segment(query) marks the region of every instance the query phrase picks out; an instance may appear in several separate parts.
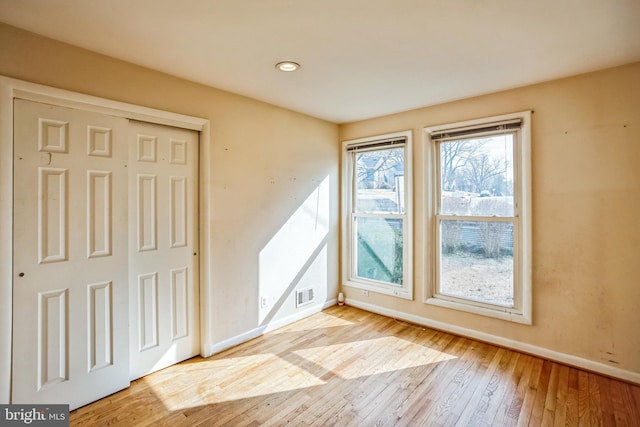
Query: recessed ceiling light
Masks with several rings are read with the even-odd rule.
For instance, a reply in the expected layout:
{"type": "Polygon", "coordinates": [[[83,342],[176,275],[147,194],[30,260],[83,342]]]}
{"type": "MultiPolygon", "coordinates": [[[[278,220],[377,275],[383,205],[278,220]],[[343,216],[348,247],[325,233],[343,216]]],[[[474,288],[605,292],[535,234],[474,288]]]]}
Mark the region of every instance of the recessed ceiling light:
{"type": "Polygon", "coordinates": [[[275,68],[281,71],[288,72],[296,71],[300,68],[301,68],[300,64],[290,61],[283,61],[276,64],[275,68]]]}

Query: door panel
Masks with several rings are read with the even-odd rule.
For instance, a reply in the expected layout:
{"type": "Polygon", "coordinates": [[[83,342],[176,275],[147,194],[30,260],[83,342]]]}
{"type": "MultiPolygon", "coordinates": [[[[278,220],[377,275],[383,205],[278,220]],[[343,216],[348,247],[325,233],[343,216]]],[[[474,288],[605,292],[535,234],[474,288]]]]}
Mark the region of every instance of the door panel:
{"type": "Polygon", "coordinates": [[[198,198],[198,132],[131,121],[129,129],[130,168],[129,184],[129,219],[130,325],[131,380],[199,354],[198,241],[197,220],[198,198]]]}
{"type": "Polygon", "coordinates": [[[109,116],[15,99],[14,150],[14,268],[12,403],[69,403],[72,409],[127,387],[129,383],[128,319],[128,237],[121,230],[127,230],[127,184],[127,120],[109,116]]]}

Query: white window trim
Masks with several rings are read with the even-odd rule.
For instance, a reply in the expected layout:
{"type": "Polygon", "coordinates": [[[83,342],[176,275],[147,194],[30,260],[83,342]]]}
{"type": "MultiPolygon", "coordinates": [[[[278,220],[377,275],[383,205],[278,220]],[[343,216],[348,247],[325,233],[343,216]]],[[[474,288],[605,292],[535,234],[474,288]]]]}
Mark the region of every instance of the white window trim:
{"type": "Polygon", "coordinates": [[[397,297],[409,300],[413,300],[413,184],[412,161],[412,131],[404,131],[351,140],[343,141],[341,157],[342,161],[342,228],[341,243],[342,265],[342,285],[364,290],[397,297]],[[404,166],[405,174],[405,215],[395,215],[404,217],[403,226],[403,236],[404,240],[403,249],[403,286],[396,286],[373,280],[368,280],[360,278],[356,279],[351,278],[354,264],[351,246],[353,228],[352,215],[353,202],[352,183],[352,163],[348,156],[347,147],[355,145],[404,137],[406,139],[405,148],[405,162],[404,166]]]}
{"type": "Polygon", "coordinates": [[[425,275],[424,303],[528,325],[532,325],[532,220],[531,195],[531,110],[514,113],[424,128],[425,154],[423,161],[427,172],[425,197],[426,207],[425,211],[423,243],[426,256],[425,275]],[[514,151],[514,156],[518,156],[517,168],[514,172],[518,174],[518,199],[516,200],[520,222],[518,234],[514,228],[514,250],[518,247],[520,258],[519,265],[514,265],[514,281],[520,282],[514,291],[514,299],[519,298],[519,308],[515,310],[477,302],[466,302],[457,298],[450,298],[435,294],[437,276],[436,247],[438,243],[435,216],[438,205],[437,197],[438,171],[435,165],[436,147],[431,138],[432,133],[454,128],[475,127],[496,122],[508,121],[514,119],[522,120],[519,143],[514,151]]]}

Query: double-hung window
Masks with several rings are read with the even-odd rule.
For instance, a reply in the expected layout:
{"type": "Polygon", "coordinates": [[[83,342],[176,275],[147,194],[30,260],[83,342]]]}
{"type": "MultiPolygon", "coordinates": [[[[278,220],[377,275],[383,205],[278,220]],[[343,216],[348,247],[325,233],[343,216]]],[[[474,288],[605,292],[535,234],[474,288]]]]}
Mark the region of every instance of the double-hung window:
{"type": "Polygon", "coordinates": [[[345,235],[343,246],[343,280],[345,285],[408,299],[412,298],[411,240],[412,235],[411,210],[412,203],[411,182],[411,132],[397,133],[345,142],[343,146],[343,228],[345,235]]]}
{"type": "Polygon", "coordinates": [[[529,138],[530,113],[526,112],[474,121],[427,128],[427,139],[431,145],[430,155],[431,177],[431,223],[432,283],[428,303],[529,324],[531,320],[531,252],[529,138]]]}

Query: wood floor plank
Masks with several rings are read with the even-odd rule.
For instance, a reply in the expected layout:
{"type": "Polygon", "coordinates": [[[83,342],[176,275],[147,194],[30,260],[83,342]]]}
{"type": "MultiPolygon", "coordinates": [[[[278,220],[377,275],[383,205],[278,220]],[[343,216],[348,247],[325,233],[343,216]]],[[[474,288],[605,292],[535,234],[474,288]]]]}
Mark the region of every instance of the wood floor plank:
{"type": "Polygon", "coordinates": [[[588,380],[588,373],[584,371],[578,371],[578,424],[581,426],[587,426],[591,425],[590,412],[589,385],[588,380]]]}
{"type": "Polygon", "coordinates": [[[533,359],[529,356],[525,355],[520,358],[519,365],[516,370],[519,374],[518,382],[512,398],[508,405],[506,414],[505,415],[505,421],[499,420],[500,422],[511,423],[516,423],[519,421],[519,417],[522,410],[530,376],[533,368],[533,359]]]}
{"type": "Polygon", "coordinates": [[[619,393],[621,397],[621,407],[627,421],[632,425],[636,423],[640,426],[640,411],[633,396],[634,392],[631,390],[632,386],[628,384],[624,383],[618,383],[613,386],[617,388],[621,391],[619,393]]]}
{"type": "Polygon", "coordinates": [[[528,355],[345,306],[336,306],[205,359],[197,357],[134,381],[130,388],[71,412],[71,426],[285,426],[508,426],[515,425],[572,426],[583,425],[628,426],[640,425],[640,387],[569,367],[528,355]]]}
{"type": "Polygon", "coordinates": [[[579,393],[578,378],[579,372],[575,369],[570,367],[569,372],[568,388],[567,403],[567,408],[565,417],[565,421],[567,425],[572,425],[577,426],[579,423],[579,393]]]}
{"type": "Polygon", "coordinates": [[[549,362],[550,369],[548,385],[545,391],[544,405],[541,423],[542,426],[554,426],[554,421],[558,395],[559,373],[559,365],[549,362]]]}
{"type": "Polygon", "coordinates": [[[488,386],[486,393],[486,399],[488,402],[483,418],[479,421],[483,425],[498,425],[495,420],[500,417],[507,414],[503,404],[508,397],[511,396],[517,385],[517,381],[513,380],[515,371],[519,361],[520,354],[512,351],[507,351],[508,357],[504,359],[504,365],[502,360],[498,370],[488,386]]]}
{"type": "Polygon", "coordinates": [[[429,347],[421,352],[422,360],[422,365],[407,371],[400,383],[403,394],[393,402],[386,403],[384,414],[376,421],[384,425],[404,425],[408,424],[413,416],[423,408],[429,406],[425,403],[429,400],[423,394],[424,390],[428,390],[433,381],[438,377],[439,370],[444,369],[442,357],[452,341],[449,335],[434,331],[433,339],[429,341],[429,347]]]}
{"type": "Polygon", "coordinates": [[[517,416],[517,425],[522,426],[528,426],[531,422],[531,417],[537,392],[537,388],[540,376],[542,370],[543,360],[531,357],[531,369],[527,378],[526,383],[524,383],[524,398],[521,407],[520,412],[517,416]]]}
{"type": "Polygon", "coordinates": [[[599,386],[596,375],[587,372],[588,378],[589,407],[590,425],[603,425],[603,419],[602,406],[601,395],[599,386]]]}
{"type": "Polygon", "coordinates": [[[543,362],[538,380],[531,384],[530,383],[530,388],[535,389],[536,391],[531,413],[529,424],[538,426],[542,424],[545,407],[546,398],[547,396],[551,373],[552,363],[548,361],[543,361],[543,362]]]}
{"type": "Polygon", "coordinates": [[[637,420],[640,420],[640,387],[635,387],[626,383],[632,406],[631,412],[633,417],[637,420]]]}
{"type": "Polygon", "coordinates": [[[565,422],[567,413],[567,409],[569,382],[569,367],[565,366],[559,366],[558,381],[558,389],[556,395],[556,405],[554,419],[554,427],[566,426],[565,422]]]}
{"type": "Polygon", "coordinates": [[[499,362],[499,357],[495,358],[499,351],[497,347],[479,343],[481,344],[478,348],[477,360],[469,373],[465,386],[461,387],[460,392],[456,397],[456,401],[453,404],[451,414],[443,424],[452,426],[454,422],[461,425],[467,425],[472,419],[477,410],[479,405],[469,405],[469,402],[479,402],[484,390],[491,379],[492,374],[499,362]]]}
{"type": "Polygon", "coordinates": [[[599,375],[594,375],[598,383],[598,387],[600,391],[600,406],[602,413],[602,426],[615,426],[616,424],[613,403],[611,397],[610,380],[604,377],[599,375]]]}
{"type": "Polygon", "coordinates": [[[402,379],[413,371],[423,371],[427,364],[431,363],[433,357],[427,356],[419,351],[419,346],[414,343],[418,336],[423,335],[421,330],[419,335],[414,335],[410,342],[411,345],[405,345],[397,355],[400,366],[406,366],[407,368],[401,369],[386,373],[383,379],[386,386],[372,399],[370,399],[364,407],[358,408],[363,415],[358,418],[366,425],[393,425],[397,423],[399,419],[397,412],[398,406],[395,405],[389,406],[389,402],[403,402],[413,394],[413,390],[408,389],[402,379]]]}
{"type": "Polygon", "coordinates": [[[416,397],[406,411],[409,416],[404,419],[410,424],[417,425],[426,424],[441,415],[446,409],[446,400],[445,393],[448,388],[455,387],[454,379],[460,372],[460,370],[465,368],[465,361],[460,359],[460,356],[464,354],[470,345],[470,340],[464,339],[455,339],[442,351],[454,357],[452,359],[446,360],[438,364],[436,369],[425,380],[416,391],[416,397]]]}

